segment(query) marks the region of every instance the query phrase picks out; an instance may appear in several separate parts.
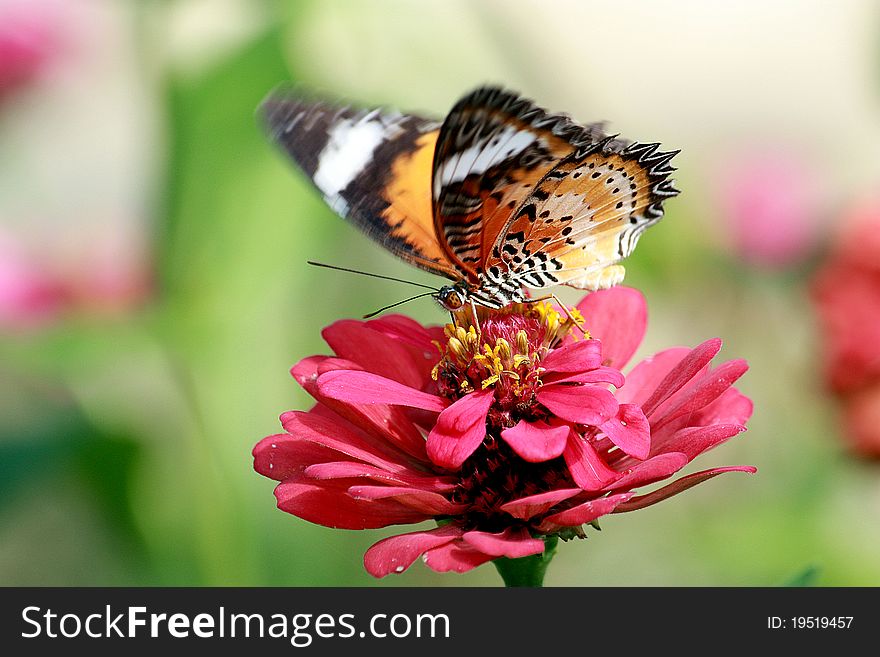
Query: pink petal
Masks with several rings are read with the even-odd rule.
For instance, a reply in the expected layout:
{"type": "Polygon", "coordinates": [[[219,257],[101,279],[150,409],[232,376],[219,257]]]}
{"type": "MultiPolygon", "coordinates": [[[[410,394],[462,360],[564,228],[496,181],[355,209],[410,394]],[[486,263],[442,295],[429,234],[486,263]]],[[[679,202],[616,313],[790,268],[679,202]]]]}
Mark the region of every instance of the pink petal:
{"type": "Polygon", "coordinates": [[[645,401],[655,392],[659,384],[676,365],[692,351],[686,347],[675,347],[660,352],[642,360],[627,374],[625,384],[615,395],[620,403],[632,403],[643,406],[645,401]]]}
{"type": "MultiPolygon", "coordinates": [[[[290,411],[282,414],[281,421],[283,426],[293,437],[320,445],[335,451],[339,454],[394,472],[408,469],[408,463],[393,461],[380,452],[360,435],[347,429],[344,425],[316,414],[299,411],[290,411]]],[[[283,448],[287,446],[284,442],[276,443],[283,448]]],[[[328,460],[340,460],[336,457],[328,460]]]]}
{"type": "Polygon", "coordinates": [[[408,349],[398,341],[378,331],[372,329],[364,322],[353,320],[340,320],[324,329],[322,335],[327,343],[339,357],[355,362],[364,370],[396,381],[408,387],[420,388],[423,380],[420,368],[413,360],[408,349]]]}
{"type": "Polygon", "coordinates": [[[333,357],[323,356],[313,356],[304,358],[291,368],[290,372],[293,377],[306,391],[311,392],[310,385],[315,383],[319,375],[334,369],[356,370],[361,369],[357,364],[346,360],[333,357]]]}
{"type": "Polygon", "coordinates": [[[547,372],[542,375],[542,380],[545,385],[552,383],[584,383],[595,384],[606,383],[611,384],[618,388],[622,388],[625,383],[625,379],[620,371],[609,367],[601,366],[588,371],[576,373],[563,373],[547,372]]]}
{"type": "Polygon", "coordinates": [[[325,461],[306,466],[303,472],[309,477],[315,479],[362,478],[383,483],[413,487],[436,492],[449,492],[455,489],[456,479],[449,477],[438,477],[416,476],[403,472],[392,473],[377,467],[354,461],[330,461],[325,461]]]}
{"type": "Polygon", "coordinates": [[[639,459],[646,459],[650,451],[651,441],[651,428],[641,408],[632,404],[620,404],[616,416],[598,425],[602,432],[616,445],[627,454],[639,459]]]}
{"type": "Polygon", "coordinates": [[[572,431],[563,454],[566,463],[574,481],[584,491],[596,491],[601,490],[620,477],[619,473],[609,468],[590,442],[585,438],[572,431]]]}
{"type": "Polygon", "coordinates": [[[745,426],[733,424],[719,424],[705,427],[687,427],[676,432],[666,443],[665,448],[686,454],[690,460],[710,449],[745,431],[745,426]]]}
{"type": "Polygon", "coordinates": [[[353,499],[347,492],[352,480],[313,481],[299,475],[294,474],[275,488],[275,495],[280,509],[310,522],[333,528],[354,529],[379,528],[394,524],[409,524],[421,522],[432,518],[430,514],[422,513],[392,500],[367,501],[353,499]]]}
{"type": "Polygon", "coordinates": [[[570,430],[569,425],[551,426],[539,420],[533,423],[522,420],[513,427],[501,430],[501,436],[522,459],[535,463],[542,462],[556,458],[563,453],[570,430]]]}
{"type": "Polygon", "coordinates": [[[427,441],[427,452],[430,459],[437,465],[452,470],[458,469],[462,464],[477,448],[482,442],[486,434],[486,416],[494,398],[494,390],[489,389],[468,394],[458,400],[439,414],[435,428],[430,432],[427,441]]]}
{"type": "Polygon", "coordinates": [[[704,366],[708,364],[721,348],[722,341],[716,338],[705,341],[692,350],[676,365],[671,369],[658,385],[656,389],[642,405],[645,415],[650,418],[652,414],[663,402],[689,382],[704,366]]]}
{"type": "Polygon", "coordinates": [[[670,405],[652,418],[652,426],[655,430],[671,420],[684,415],[692,415],[717,399],[739,379],[748,369],[748,365],[745,360],[738,359],[726,362],[714,369],[709,371],[680,394],[673,398],[670,405]]]}
{"type": "Polygon", "coordinates": [[[620,369],[628,362],[643,339],[647,324],[647,309],[644,297],[638,290],[623,286],[618,286],[613,288],[594,292],[585,297],[577,306],[585,320],[585,325],[592,337],[602,342],[602,354],[604,364],[620,369]]]}
{"type": "Polygon", "coordinates": [[[569,499],[583,492],[578,487],[569,489],[560,489],[525,497],[503,504],[500,509],[517,519],[528,520],[535,516],[544,514],[551,508],[561,501],[569,499]]]}
{"type": "Polygon", "coordinates": [[[621,493],[589,501],[574,507],[547,517],[537,530],[543,532],[553,531],[561,527],[568,527],[577,526],[594,521],[598,518],[611,512],[632,497],[634,493],[621,493]]]}
{"type": "Polygon", "coordinates": [[[322,445],[284,433],[266,437],[257,444],[252,451],[255,471],[264,476],[280,481],[297,472],[301,472],[312,464],[339,459],[341,455],[338,451],[322,445]]]}
{"type": "Polygon", "coordinates": [[[368,372],[351,370],[336,370],[319,375],[317,383],[318,391],[328,397],[349,403],[362,404],[388,404],[413,407],[434,411],[440,411],[447,407],[448,403],[446,399],[416,389],[368,372]]]}
{"type": "Polygon", "coordinates": [[[320,405],[335,416],[337,422],[350,426],[363,434],[373,447],[394,460],[416,469],[425,469],[428,465],[424,435],[407,416],[406,408],[381,404],[359,405],[352,405],[325,397],[321,397],[320,405]]]}
{"type": "Polygon", "coordinates": [[[323,395],[318,391],[317,380],[320,375],[339,369],[347,370],[358,369],[354,364],[342,359],[322,357],[305,358],[290,371],[303,388],[318,401],[322,409],[322,415],[332,414],[346,423],[366,433],[378,449],[404,454],[402,460],[414,463],[423,463],[427,461],[424,436],[407,416],[405,408],[383,404],[350,404],[323,395]]]}
{"type": "Polygon", "coordinates": [[[414,320],[404,315],[398,314],[389,314],[366,322],[365,325],[374,330],[378,331],[414,348],[420,352],[424,358],[436,361],[439,355],[438,349],[434,341],[444,342],[443,327],[426,327],[414,320]]]}
{"type": "Polygon", "coordinates": [[[455,515],[462,512],[466,506],[453,504],[445,497],[437,493],[404,486],[395,487],[387,486],[354,485],[347,490],[354,499],[372,500],[379,500],[392,499],[406,506],[431,516],[447,515],[455,515]]]}
{"type": "Polygon", "coordinates": [[[543,553],[545,546],[541,539],[531,537],[528,531],[524,528],[508,528],[499,533],[493,533],[478,531],[470,531],[463,534],[462,538],[464,542],[484,554],[494,557],[505,557],[513,559],[543,553]]]}
{"type": "Polygon", "coordinates": [[[613,394],[606,389],[598,386],[587,385],[549,384],[539,389],[537,396],[538,401],[559,418],[569,422],[581,424],[596,425],[600,424],[616,414],[618,404],[613,394]]]}
{"type": "Polygon", "coordinates": [[[609,490],[626,490],[649,484],[667,478],[685,466],[690,460],[687,455],[679,452],[671,452],[658,455],[636,464],[626,472],[616,481],[606,488],[609,490]]]}
{"type": "Polygon", "coordinates": [[[493,559],[493,557],[485,554],[467,545],[457,541],[426,551],[423,558],[425,564],[430,568],[438,572],[452,572],[461,573],[466,572],[493,559]]]}
{"type": "Polygon", "coordinates": [[[670,484],[648,494],[636,497],[619,507],[615,512],[622,513],[641,509],[654,504],[686,490],[718,475],[728,472],[739,472],[754,473],[758,470],[751,466],[730,466],[711,469],[685,476],[670,484]]]}
{"type": "Polygon", "coordinates": [[[706,425],[713,424],[728,424],[745,425],[753,412],[753,402],[735,388],[729,388],[717,399],[700,411],[700,424],[706,425]]]}
{"type": "Polygon", "coordinates": [[[584,340],[576,342],[568,343],[560,348],[552,350],[547,354],[541,362],[541,367],[548,371],[572,373],[581,372],[595,368],[602,364],[602,346],[598,340],[584,340]]]}
{"type": "Polygon", "coordinates": [[[416,532],[395,536],[381,540],[368,549],[364,556],[364,564],[367,571],[375,577],[383,577],[389,574],[403,572],[425,551],[453,541],[461,535],[461,530],[451,524],[433,530],[416,532]]]}

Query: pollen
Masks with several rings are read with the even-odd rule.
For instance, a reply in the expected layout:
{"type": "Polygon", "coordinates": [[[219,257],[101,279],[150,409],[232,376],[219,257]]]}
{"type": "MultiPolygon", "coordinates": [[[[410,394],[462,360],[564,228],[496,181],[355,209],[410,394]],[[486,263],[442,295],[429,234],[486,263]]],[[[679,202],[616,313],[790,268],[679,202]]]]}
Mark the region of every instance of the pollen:
{"type": "Polygon", "coordinates": [[[541,361],[549,351],[559,346],[565,338],[581,339],[590,335],[583,329],[583,316],[574,308],[558,308],[544,301],[528,303],[512,304],[500,310],[479,308],[475,323],[471,308],[453,314],[454,322],[444,326],[445,344],[438,344],[442,358],[432,371],[432,377],[437,383],[441,393],[454,400],[475,390],[494,390],[496,399],[493,408],[508,424],[529,413],[529,409],[536,406],[535,396],[541,385],[541,361]]]}

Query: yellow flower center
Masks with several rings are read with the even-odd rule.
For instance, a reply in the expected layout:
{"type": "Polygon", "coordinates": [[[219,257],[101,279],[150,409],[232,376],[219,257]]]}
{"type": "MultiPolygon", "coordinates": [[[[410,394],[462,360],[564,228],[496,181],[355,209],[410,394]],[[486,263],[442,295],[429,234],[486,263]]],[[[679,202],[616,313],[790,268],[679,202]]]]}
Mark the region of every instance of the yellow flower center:
{"type": "Polygon", "coordinates": [[[472,324],[473,318],[470,307],[466,307],[454,314],[454,322],[445,326],[446,345],[437,344],[442,357],[431,374],[445,395],[456,398],[475,390],[484,390],[494,386],[499,396],[514,401],[528,400],[540,383],[540,361],[549,350],[557,346],[570,334],[574,339],[589,338],[589,333],[583,330],[583,318],[576,309],[570,308],[561,313],[549,303],[542,302],[512,304],[500,310],[478,309],[478,328],[472,324]]]}

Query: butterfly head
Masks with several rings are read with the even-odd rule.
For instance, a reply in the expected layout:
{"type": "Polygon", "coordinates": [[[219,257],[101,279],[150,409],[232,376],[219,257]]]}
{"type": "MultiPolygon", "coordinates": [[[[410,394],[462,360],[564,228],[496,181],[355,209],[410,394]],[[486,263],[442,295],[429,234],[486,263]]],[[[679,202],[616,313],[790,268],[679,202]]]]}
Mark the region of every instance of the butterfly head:
{"type": "Polygon", "coordinates": [[[454,285],[445,285],[441,287],[435,297],[440,304],[448,311],[454,311],[460,309],[467,303],[469,296],[466,289],[459,283],[454,285]]]}

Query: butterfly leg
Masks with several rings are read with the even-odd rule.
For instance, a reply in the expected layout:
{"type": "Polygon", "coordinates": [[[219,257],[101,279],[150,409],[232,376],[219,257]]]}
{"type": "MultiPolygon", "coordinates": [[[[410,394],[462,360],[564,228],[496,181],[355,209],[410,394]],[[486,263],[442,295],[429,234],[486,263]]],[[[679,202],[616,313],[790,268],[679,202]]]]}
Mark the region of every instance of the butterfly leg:
{"type": "Polygon", "coordinates": [[[482,337],[476,304],[474,300],[470,299],[470,304],[473,315],[474,322],[473,325],[475,327],[479,341],[482,342],[482,337]]]}
{"type": "Polygon", "coordinates": [[[573,325],[579,329],[583,335],[586,335],[586,331],[582,325],[583,321],[575,318],[570,312],[568,306],[561,301],[556,295],[551,293],[537,298],[531,298],[526,300],[525,303],[534,303],[551,299],[555,301],[561,308],[573,325]]]}

